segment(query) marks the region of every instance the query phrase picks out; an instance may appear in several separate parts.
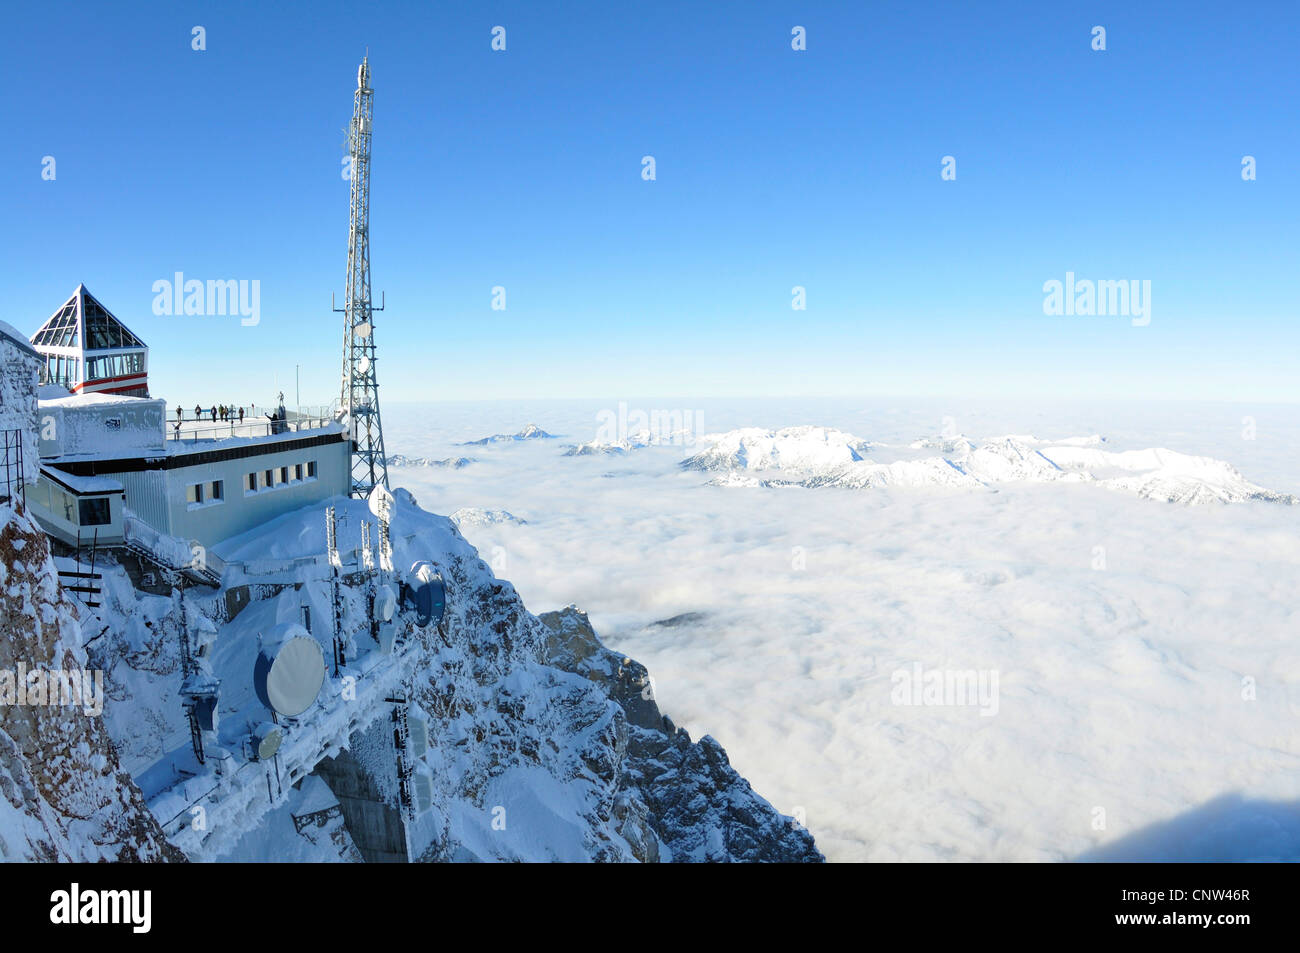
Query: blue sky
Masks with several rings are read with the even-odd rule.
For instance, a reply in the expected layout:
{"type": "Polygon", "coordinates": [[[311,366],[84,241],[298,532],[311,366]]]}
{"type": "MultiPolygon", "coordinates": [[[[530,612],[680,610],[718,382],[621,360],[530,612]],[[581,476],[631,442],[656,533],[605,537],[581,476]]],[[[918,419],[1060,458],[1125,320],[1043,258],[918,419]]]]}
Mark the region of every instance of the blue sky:
{"type": "Polygon", "coordinates": [[[357,64],[368,45],[376,90],[372,220],[373,279],[389,305],[377,324],[381,392],[387,400],[579,397],[849,395],[1296,399],[1300,80],[1292,49],[1300,15],[1296,4],[966,3],[575,3],[25,4],[8,11],[2,44],[6,135],[0,154],[4,319],[30,333],[82,282],[150,344],[154,393],[186,403],[264,401],[302,365],[304,404],[337,397],[342,322],[329,303],[345,286],[348,186],[340,174],[357,64]],[[1042,284],[1069,271],[1082,278],[1151,280],[1151,324],[1140,328],[1121,316],[1044,316],[1042,284]],[[179,271],[191,278],[260,280],[260,324],[244,328],[235,317],[154,316],[152,284],[179,271]],[[505,53],[490,50],[492,26],[507,28],[505,53]],[[1241,180],[1242,156],[1256,156],[1258,180],[1241,180]],[[807,28],[807,51],[790,49],[792,26],[807,28]],[[1093,25],[1107,28],[1107,51],[1090,49],[1093,25]],[[790,309],[794,285],[807,288],[807,311],[790,309]],[[656,157],[657,180],[641,179],[641,156],[656,157]],[[942,156],[956,157],[956,180],[940,179],[942,156]],[[192,26],[205,27],[207,50],[191,50],[192,26]],[[490,309],[496,285],[506,287],[507,310],[490,309]],[[40,177],[45,155],[56,157],[56,180],[40,177]]]}

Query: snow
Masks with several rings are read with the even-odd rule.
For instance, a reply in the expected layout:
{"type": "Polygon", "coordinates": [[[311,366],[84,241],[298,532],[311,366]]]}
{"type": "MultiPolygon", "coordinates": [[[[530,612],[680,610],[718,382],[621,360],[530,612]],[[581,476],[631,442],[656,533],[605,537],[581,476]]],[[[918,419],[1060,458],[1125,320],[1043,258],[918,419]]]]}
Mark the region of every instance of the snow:
{"type": "Polygon", "coordinates": [[[6,322],[0,320],[0,337],[7,338],[10,345],[30,355],[38,355],[30,343],[28,337],[6,322]]]}
{"type": "Polygon", "coordinates": [[[482,526],[505,523],[523,525],[527,522],[502,509],[487,509],[476,507],[469,507],[460,509],[451,514],[450,519],[459,529],[463,529],[467,526],[482,526]]]}
{"type": "MultiPolygon", "coordinates": [[[[786,451],[794,427],[818,432],[774,469],[680,467],[716,445],[646,447],[630,455],[565,456],[553,445],[485,449],[473,469],[462,473],[404,471],[400,480],[428,507],[448,513],[467,506],[528,513],[528,527],[501,523],[463,528],[536,611],[575,603],[586,608],[608,644],[648,665],[662,709],[693,733],[717,736],[739,771],[785,813],[799,809],[830,860],[1056,860],[1116,856],[1181,859],[1299,858],[1295,805],[1300,795],[1300,667],[1294,649],[1294,580],[1300,572],[1300,508],[1283,504],[1300,491],[1300,408],[1290,405],[1053,403],[1033,406],[973,401],[689,401],[661,403],[703,408],[727,450],[786,451]],[[918,662],[928,668],[1000,672],[1000,705],[992,718],[971,707],[893,705],[891,675],[918,662]],[[829,481],[855,475],[869,492],[829,481]],[[1158,505],[1169,497],[1206,505],[1158,505]]],[[[439,455],[468,435],[518,427],[507,405],[402,406],[385,416],[387,445],[404,453],[439,455]]],[[[527,413],[549,431],[594,439],[604,401],[532,404],[527,413]]]]}
{"type": "Polygon", "coordinates": [[[504,443],[543,439],[554,439],[554,435],[546,432],[534,424],[528,424],[516,433],[510,434],[497,434],[475,440],[466,441],[460,445],[469,446],[486,446],[496,443],[504,443]]]}
{"type": "Polygon", "coordinates": [[[1300,497],[1268,490],[1247,480],[1234,467],[1223,461],[1156,448],[1118,452],[1095,449],[1105,439],[1095,435],[1046,441],[1031,437],[1006,436],[977,441],[965,436],[920,438],[903,447],[868,441],[837,430],[818,427],[796,427],[773,431],[746,428],[705,438],[706,447],[680,463],[684,469],[721,473],[713,482],[721,486],[789,486],[870,489],[885,487],[941,487],[975,489],[1016,482],[1098,481],[1109,488],[1160,501],[1196,504],[1262,500],[1286,504],[1300,503],[1300,497]],[[944,456],[907,459],[908,451],[939,450],[944,456]],[[1134,474],[1105,478],[1112,470],[1134,474]],[[870,462],[859,455],[869,447],[872,452],[870,462]]]}

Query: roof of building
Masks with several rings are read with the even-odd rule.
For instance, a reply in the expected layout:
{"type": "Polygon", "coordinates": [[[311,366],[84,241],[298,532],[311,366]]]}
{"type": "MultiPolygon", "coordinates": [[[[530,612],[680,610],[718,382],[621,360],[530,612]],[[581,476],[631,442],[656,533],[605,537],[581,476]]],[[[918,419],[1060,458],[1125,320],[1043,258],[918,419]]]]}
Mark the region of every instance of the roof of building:
{"type": "MultiPolygon", "coordinates": [[[[160,398],[145,398],[112,393],[92,392],[93,393],[71,394],[47,398],[42,396],[38,402],[41,407],[70,408],[112,405],[125,405],[140,406],[145,403],[161,404],[165,406],[165,401],[160,398]]],[[[43,386],[42,391],[48,392],[43,386]]]]}
{"type": "Polygon", "coordinates": [[[26,337],[6,322],[0,321],[0,337],[4,338],[12,343],[21,350],[35,357],[39,358],[40,356],[31,345],[26,337]]]}
{"type": "Polygon", "coordinates": [[[121,483],[108,477],[98,476],[78,476],[52,466],[41,466],[41,472],[43,476],[79,494],[87,494],[118,493],[124,492],[124,488],[121,483]]]}
{"type": "Polygon", "coordinates": [[[71,296],[42,326],[31,338],[31,344],[37,347],[65,347],[88,351],[109,350],[123,348],[143,348],[147,346],[88,291],[84,284],[79,284],[71,296]]]}

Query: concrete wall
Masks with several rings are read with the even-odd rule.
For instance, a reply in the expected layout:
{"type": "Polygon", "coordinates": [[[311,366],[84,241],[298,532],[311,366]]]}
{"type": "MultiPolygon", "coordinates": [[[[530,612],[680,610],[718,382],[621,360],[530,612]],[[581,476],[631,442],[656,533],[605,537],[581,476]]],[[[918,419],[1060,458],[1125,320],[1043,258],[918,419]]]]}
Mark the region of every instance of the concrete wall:
{"type": "MultiPolygon", "coordinates": [[[[23,481],[29,485],[36,482],[39,470],[37,396],[37,378],[40,362],[36,355],[9,339],[7,335],[0,334],[0,430],[18,430],[22,432],[22,447],[24,468],[23,481]]],[[[0,472],[0,496],[5,493],[4,474],[0,472]]]]}
{"type": "Polygon", "coordinates": [[[41,402],[39,410],[41,427],[40,456],[46,458],[74,455],[98,455],[104,457],[128,457],[163,452],[165,404],[162,400],[119,398],[97,398],[92,396],[55,399],[41,402]]]}
{"type": "MultiPolygon", "coordinates": [[[[269,453],[166,471],[166,501],[169,512],[168,528],[158,527],[175,536],[209,546],[264,524],[283,514],[349,492],[350,445],[346,440],[294,451],[269,453]],[[214,480],[223,483],[223,500],[187,503],[187,486],[204,483],[206,497],[214,480]],[[249,491],[247,482],[249,473],[258,474],[258,489],[249,491]],[[308,462],[316,463],[316,477],[307,477],[308,462]],[[280,484],[281,469],[287,467],[289,482],[280,484]],[[265,473],[271,469],[273,485],[265,486],[265,473]],[[297,465],[302,467],[302,480],[295,479],[297,465]]],[[[127,505],[134,509],[128,487],[127,505]]]]}
{"type": "Polygon", "coordinates": [[[348,832],[367,863],[408,863],[405,824],[400,812],[385,802],[375,781],[360,762],[346,749],[335,758],[322,760],[313,773],[323,779],[339,802],[348,832]]]}

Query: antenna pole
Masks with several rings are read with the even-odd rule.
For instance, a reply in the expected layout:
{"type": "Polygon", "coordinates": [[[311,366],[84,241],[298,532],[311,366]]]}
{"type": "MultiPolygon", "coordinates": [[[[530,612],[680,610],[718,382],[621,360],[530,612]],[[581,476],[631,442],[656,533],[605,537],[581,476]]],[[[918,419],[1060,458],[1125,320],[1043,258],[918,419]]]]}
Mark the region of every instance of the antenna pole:
{"type": "Polygon", "coordinates": [[[351,190],[347,293],[344,310],[343,368],[340,407],[346,413],[352,441],[350,493],[354,498],[366,498],[376,485],[389,486],[378,395],[374,317],[375,309],[372,304],[369,237],[370,165],[373,107],[373,95],[367,56],[358,70],[358,85],[354,95],[354,112],[349,131],[349,147],[351,163],[351,190]]]}

